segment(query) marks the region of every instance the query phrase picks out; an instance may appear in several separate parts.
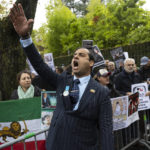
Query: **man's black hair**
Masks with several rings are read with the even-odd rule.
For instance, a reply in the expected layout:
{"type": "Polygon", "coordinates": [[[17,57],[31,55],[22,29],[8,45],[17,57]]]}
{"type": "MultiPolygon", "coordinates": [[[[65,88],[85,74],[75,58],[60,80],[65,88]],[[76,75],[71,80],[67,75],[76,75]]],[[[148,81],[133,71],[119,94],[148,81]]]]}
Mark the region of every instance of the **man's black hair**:
{"type": "Polygon", "coordinates": [[[94,61],[95,62],[94,56],[93,55],[91,51],[89,50],[88,49],[89,53],[89,59],[94,61]]]}
{"type": "Polygon", "coordinates": [[[58,67],[56,68],[60,74],[64,71],[62,67],[58,67]]]}
{"type": "Polygon", "coordinates": [[[92,51],[84,47],[79,47],[81,48],[76,49],[76,51],[80,49],[86,49],[90,52],[88,54],[89,56],[89,60],[91,60],[95,62],[94,55],[93,57],[92,51]]]}

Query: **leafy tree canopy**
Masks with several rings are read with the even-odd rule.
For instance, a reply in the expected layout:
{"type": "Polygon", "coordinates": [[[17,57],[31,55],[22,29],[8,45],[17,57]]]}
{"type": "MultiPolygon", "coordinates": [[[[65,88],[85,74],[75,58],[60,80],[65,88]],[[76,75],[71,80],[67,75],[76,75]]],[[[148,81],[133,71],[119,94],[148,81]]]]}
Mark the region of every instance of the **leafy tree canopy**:
{"type": "Polygon", "coordinates": [[[12,4],[12,0],[9,0],[9,2],[5,0],[2,0],[0,6],[0,17],[1,19],[8,14],[7,8],[8,10],[8,5],[11,5],[12,4]]]}
{"type": "Polygon", "coordinates": [[[87,12],[86,8],[87,8],[89,1],[90,0],[62,0],[65,5],[71,10],[72,10],[72,12],[76,14],[78,16],[84,16],[87,12]]]}
{"type": "Polygon", "coordinates": [[[149,33],[150,29],[150,12],[144,10],[142,7],[145,1],[143,0],[108,0],[106,4],[100,0],[91,0],[88,5],[87,10],[87,15],[80,17],[78,17],[61,2],[61,0],[52,0],[47,8],[47,25],[45,25],[42,31],[39,31],[39,36],[41,33],[43,38],[42,43],[48,52],[53,52],[54,56],[66,55],[74,52],[74,50],[81,46],[82,40],[89,39],[93,40],[95,44],[99,46],[100,49],[104,49],[131,44],[149,41],[150,39],[149,33]]]}
{"type": "Polygon", "coordinates": [[[35,44],[42,55],[48,51],[48,47],[46,43],[48,42],[46,42],[47,40],[47,35],[46,37],[47,31],[47,26],[48,25],[44,24],[37,30],[33,30],[32,33],[32,37],[34,44],[35,44]]]}
{"type": "Polygon", "coordinates": [[[50,10],[48,9],[47,18],[48,16],[48,22],[47,26],[48,30],[47,33],[47,41],[48,49],[52,52],[54,52],[54,56],[57,56],[62,54],[66,54],[66,50],[63,49],[63,46],[61,42],[61,38],[69,33],[69,28],[70,24],[76,20],[76,16],[65,6],[64,6],[60,0],[55,0],[55,2],[53,3],[51,2],[49,7],[47,8],[53,8],[50,10]]]}
{"type": "Polygon", "coordinates": [[[89,12],[86,17],[88,17],[89,23],[93,22],[92,23],[94,27],[95,25],[95,36],[94,40],[101,48],[105,48],[118,46],[128,44],[132,41],[133,41],[132,33],[136,30],[142,26],[145,28],[149,21],[149,17],[150,17],[147,12],[142,9],[141,7],[144,3],[144,1],[140,0],[125,0],[127,1],[121,0],[113,0],[107,3],[107,6],[106,6],[98,0],[91,0],[91,1],[88,8],[89,12]],[[99,5],[96,4],[100,3],[99,4],[99,5]]]}

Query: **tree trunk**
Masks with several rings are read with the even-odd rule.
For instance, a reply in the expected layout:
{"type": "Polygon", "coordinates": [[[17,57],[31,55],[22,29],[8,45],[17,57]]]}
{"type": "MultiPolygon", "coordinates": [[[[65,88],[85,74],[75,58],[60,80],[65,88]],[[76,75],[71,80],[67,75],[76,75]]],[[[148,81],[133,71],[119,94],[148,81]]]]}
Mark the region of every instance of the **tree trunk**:
{"type": "MultiPolygon", "coordinates": [[[[0,91],[2,94],[2,100],[4,100],[9,99],[11,94],[13,90],[17,88],[18,84],[16,80],[17,73],[26,68],[26,57],[20,45],[19,38],[14,29],[11,22],[10,21],[9,17],[7,17],[0,20],[0,91]]],[[[21,3],[24,9],[26,15],[28,19],[31,18],[33,18],[34,20],[37,4],[38,0],[17,0],[16,4],[17,3],[21,3]]]]}

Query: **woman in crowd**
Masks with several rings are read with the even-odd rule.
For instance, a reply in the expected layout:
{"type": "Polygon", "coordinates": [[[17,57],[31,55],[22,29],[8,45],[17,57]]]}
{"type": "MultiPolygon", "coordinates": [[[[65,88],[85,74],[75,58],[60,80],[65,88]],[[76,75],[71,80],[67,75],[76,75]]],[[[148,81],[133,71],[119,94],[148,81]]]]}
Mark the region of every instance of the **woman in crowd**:
{"type": "Polygon", "coordinates": [[[14,90],[11,95],[10,99],[17,99],[30,98],[38,96],[42,95],[41,94],[41,89],[40,89],[37,87],[32,85],[31,82],[32,79],[31,74],[28,70],[24,70],[22,71],[19,73],[18,73],[17,77],[18,85],[18,89],[14,90]]]}

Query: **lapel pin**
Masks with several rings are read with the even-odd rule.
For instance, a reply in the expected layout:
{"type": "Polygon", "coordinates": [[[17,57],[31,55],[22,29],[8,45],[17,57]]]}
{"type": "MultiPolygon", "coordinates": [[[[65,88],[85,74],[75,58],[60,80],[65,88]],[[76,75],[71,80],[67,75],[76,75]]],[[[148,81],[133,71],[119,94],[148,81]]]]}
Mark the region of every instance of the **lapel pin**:
{"type": "Polygon", "coordinates": [[[92,93],[95,93],[95,90],[94,89],[90,89],[91,94],[92,93]]]}
{"type": "Polygon", "coordinates": [[[63,94],[63,96],[68,96],[69,95],[69,91],[64,91],[63,94]]]}
{"type": "Polygon", "coordinates": [[[66,87],[64,93],[63,91],[63,96],[68,96],[69,94],[69,88],[71,87],[67,86],[66,87]]]}

